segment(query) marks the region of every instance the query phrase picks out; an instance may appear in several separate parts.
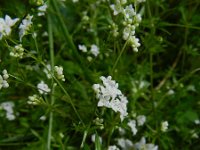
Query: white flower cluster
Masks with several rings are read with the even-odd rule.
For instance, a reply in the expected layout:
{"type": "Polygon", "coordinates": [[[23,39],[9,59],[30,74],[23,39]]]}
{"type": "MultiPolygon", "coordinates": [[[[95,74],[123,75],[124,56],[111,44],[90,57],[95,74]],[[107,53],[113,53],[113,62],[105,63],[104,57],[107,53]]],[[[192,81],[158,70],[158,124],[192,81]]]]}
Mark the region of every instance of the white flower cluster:
{"type": "Polygon", "coordinates": [[[6,112],[6,118],[11,121],[14,120],[15,120],[16,116],[15,117],[13,107],[15,106],[13,102],[8,102],[10,101],[1,103],[0,108],[1,109],[5,110],[6,112]]]}
{"type": "Polygon", "coordinates": [[[29,100],[27,102],[28,104],[33,105],[37,105],[41,103],[42,102],[42,98],[39,96],[35,94],[33,96],[29,96],[28,98],[29,100]]]}
{"type": "Polygon", "coordinates": [[[51,89],[49,89],[48,85],[43,82],[45,81],[41,81],[37,86],[38,90],[40,94],[45,94],[45,95],[51,91],[51,89]]]}
{"type": "Polygon", "coordinates": [[[43,69],[43,71],[46,75],[48,79],[51,79],[52,78],[51,71],[51,66],[52,65],[48,64],[47,63],[46,68],[43,69]]]}
{"type": "Polygon", "coordinates": [[[135,144],[134,145],[134,149],[137,150],[158,150],[158,146],[150,143],[146,143],[146,140],[143,136],[140,141],[135,144]]]}
{"type": "Polygon", "coordinates": [[[132,141],[128,140],[130,139],[119,138],[118,140],[117,138],[117,145],[121,147],[122,150],[128,150],[132,149],[133,145],[132,141]]]}
{"type": "Polygon", "coordinates": [[[2,75],[0,75],[0,90],[3,88],[8,88],[9,86],[8,82],[7,81],[8,77],[9,78],[8,72],[7,74],[7,70],[4,69],[2,72],[2,75]]]}
{"type": "Polygon", "coordinates": [[[127,99],[118,88],[118,82],[117,84],[114,80],[113,81],[111,76],[109,76],[106,78],[103,76],[102,76],[99,78],[103,81],[103,85],[98,84],[94,84],[93,87],[93,88],[96,93],[96,96],[98,100],[99,98],[98,107],[104,107],[111,108],[113,111],[121,113],[120,114],[120,118],[122,122],[127,115],[128,115],[127,110],[127,105],[128,101],[127,99]]]}
{"type": "MultiPolygon", "coordinates": [[[[92,44],[89,52],[96,57],[99,55],[99,47],[97,45],[93,44],[92,44]]],[[[88,52],[87,47],[84,45],[78,45],[78,49],[83,52],[85,53],[88,52]]]]}
{"type": "Polygon", "coordinates": [[[108,150],[120,150],[116,145],[112,145],[108,147],[108,150]]]}
{"type": "Polygon", "coordinates": [[[44,16],[47,8],[47,4],[46,3],[42,5],[43,6],[38,7],[38,11],[39,11],[37,15],[40,16],[44,16]]]}
{"type": "Polygon", "coordinates": [[[6,15],[5,18],[6,19],[0,18],[0,41],[3,37],[4,36],[9,36],[10,35],[12,30],[11,27],[15,25],[15,23],[20,19],[17,18],[13,19],[12,20],[10,16],[6,15]]]}
{"type": "Polygon", "coordinates": [[[10,56],[18,58],[22,58],[24,54],[24,47],[23,49],[22,44],[19,44],[17,45],[13,48],[11,48],[10,55],[10,56]]]}
{"type": "MultiPolygon", "coordinates": [[[[64,81],[65,81],[65,78],[63,72],[63,67],[61,66],[54,66],[54,71],[55,77],[56,77],[61,80],[64,81]]],[[[43,70],[47,76],[48,79],[51,79],[52,77],[51,69],[51,65],[49,64],[47,64],[45,69],[43,70]]]]}
{"type": "Polygon", "coordinates": [[[168,128],[168,124],[169,126],[168,121],[163,121],[161,124],[161,130],[162,132],[166,132],[168,128]]]}
{"type": "MultiPolygon", "coordinates": [[[[139,39],[135,36],[135,31],[136,27],[138,27],[142,19],[141,18],[141,14],[137,13],[132,4],[125,6],[125,5],[127,2],[127,0],[116,0],[115,4],[111,4],[110,7],[113,11],[113,13],[114,15],[123,14],[124,17],[123,24],[125,26],[123,30],[123,39],[127,41],[131,46],[135,52],[138,52],[138,47],[140,47],[139,39]]],[[[136,5],[142,2],[146,0],[137,0],[135,4],[136,5]]],[[[115,29],[117,29],[116,26],[115,29]]]]}
{"type": "Polygon", "coordinates": [[[27,34],[30,29],[30,28],[32,24],[32,18],[34,17],[29,15],[31,14],[28,14],[25,19],[23,19],[21,24],[19,26],[19,31],[20,29],[19,34],[20,41],[22,41],[22,37],[27,34]]]}
{"type": "Polygon", "coordinates": [[[136,119],[136,120],[131,120],[129,120],[128,125],[130,127],[134,137],[135,134],[136,135],[138,130],[137,130],[136,126],[137,125],[137,126],[143,126],[146,121],[146,116],[142,115],[140,115],[136,117],[136,119]],[[136,123],[136,121],[137,119],[137,123],[136,125],[136,123]]]}
{"type": "Polygon", "coordinates": [[[65,78],[63,74],[63,67],[61,66],[55,66],[54,68],[55,74],[55,76],[59,79],[63,81],[65,81],[65,78]]]}

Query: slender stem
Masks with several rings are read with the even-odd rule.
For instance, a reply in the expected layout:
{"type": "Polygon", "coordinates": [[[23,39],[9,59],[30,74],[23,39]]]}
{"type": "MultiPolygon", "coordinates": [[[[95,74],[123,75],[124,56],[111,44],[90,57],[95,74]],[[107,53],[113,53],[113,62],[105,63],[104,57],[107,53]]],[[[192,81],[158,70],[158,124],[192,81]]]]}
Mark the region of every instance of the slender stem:
{"type": "MultiPolygon", "coordinates": [[[[52,23],[50,15],[48,15],[48,24],[49,40],[50,55],[51,65],[51,69],[53,72],[54,68],[53,70],[54,66],[54,45],[53,38],[52,23]]],[[[51,150],[51,138],[52,134],[53,122],[53,113],[54,112],[50,111],[49,118],[49,127],[48,131],[47,144],[47,150],[51,150]]],[[[54,80],[52,77],[52,85],[51,100],[50,104],[51,106],[53,105],[55,101],[54,96],[55,88],[54,84],[54,80]]]]}
{"type": "Polygon", "coordinates": [[[120,53],[117,58],[114,64],[111,72],[112,72],[113,75],[114,73],[114,71],[123,53],[127,45],[128,41],[129,40],[127,40],[124,45],[121,51],[120,52],[120,53]]]}
{"type": "Polygon", "coordinates": [[[65,89],[62,85],[58,80],[58,79],[53,76],[54,79],[61,89],[65,94],[67,97],[67,98],[69,101],[75,113],[83,125],[85,126],[85,125],[78,112],[75,107],[74,103],[73,103],[71,98],[67,91],[65,89]]]}
{"type": "Polygon", "coordinates": [[[34,42],[36,47],[37,53],[38,54],[39,54],[39,50],[37,41],[36,37],[33,36],[34,42]]]}

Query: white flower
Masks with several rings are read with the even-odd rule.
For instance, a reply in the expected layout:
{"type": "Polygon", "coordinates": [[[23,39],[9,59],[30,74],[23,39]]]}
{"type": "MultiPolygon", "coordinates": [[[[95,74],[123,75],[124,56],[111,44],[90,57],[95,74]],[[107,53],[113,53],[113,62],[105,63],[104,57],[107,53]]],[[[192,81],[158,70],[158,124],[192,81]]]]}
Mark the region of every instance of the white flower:
{"type": "Polygon", "coordinates": [[[50,92],[52,90],[50,89],[49,89],[48,85],[43,82],[45,81],[41,81],[37,86],[38,90],[40,94],[46,94],[50,92]]]}
{"type": "Polygon", "coordinates": [[[39,118],[39,119],[43,121],[45,121],[47,117],[44,115],[39,118]]]}
{"type": "Polygon", "coordinates": [[[130,127],[134,137],[135,134],[136,136],[137,131],[138,131],[136,127],[136,121],[134,120],[130,120],[128,123],[129,128],[130,127]]]}
{"type": "Polygon", "coordinates": [[[138,52],[138,46],[139,48],[141,44],[139,43],[139,39],[134,36],[131,36],[128,40],[128,41],[131,45],[131,46],[133,49],[133,51],[138,52]]]}
{"type": "Polygon", "coordinates": [[[17,18],[13,19],[12,20],[10,16],[6,15],[5,18],[6,19],[0,18],[0,38],[1,40],[3,36],[9,36],[12,30],[11,29],[12,25],[13,27],[14,25],[19,19],[17,18]]]}
{"type": "Polygon", "coordinates": [[[134,146],[135,150],[158,150],[158,146],[153,144],[146,144],[146,140],[143,136],[140,141],[138,143],[134,144],[134,146]]]}
{"type": "Polygon", "coordinates": [[[37,15],[40,16],[46,15],[45,14],[47,8],[47,4],[45,2],[45,4],[39,7],[38,6],[38,11],[39,11],[37,15]]]}
{"type": "Polygon", "coordinates": [[[142,18],[140,14],[136,14],[134,22],[135,26],[139,26],[140,21],[141,23],[142,18]]]}
{"type": "Polygon", "coordinates": [[[168,128],[168,121],[163,121],[161,124],[161,130],[162,132],[166,132],[168,128]]]}
{"type": "Polygon", "coordinates": [[[200,120],[199,119],[195,119],[197,120],[194,120],[194,122],[196,125],[200,125],[200,120]]]}
{"type": "Polygon", "coordinates": [[[6,69],[5,68],[2,72],[3,75],[3,79],[6,80],[10,77],[9,76],[6,69]]]}
{"type": "Polygon", "coordinates": [[[63,81],[65,81],[65,79],[63,73],[63,67],[61,66],[55,66],[54,68],[55,74],[57,78],[63,81]]]}
{"type": "Polygon", "coordinates": [[[8,88],[9,86],[8,81],[7,83],[7,78],[8,80],[9,76],[7,72],[8,71],[4,69],[2,72],[2,75],[0,75],[0,89],[4,88],[8,88]]]}
{"type": "Polygon", "coordinates": [[[37,105],[41,103],[42,102],[42,98],[39,96],[35,94],[33,96],[29,96],[28,98],[29,100],[27,102],[28,104],[33,105],[37,105]]]}
{"type": "Polygon", "coordinates": [[[87,47],[84,45],[78,45],[79,50],[81,50],[83,52],[87,52],[87,47]]]}
{"type": "Polygon", "coordinates": [[[118,131],[119,129],[119,133],[121,136],[125,134],[126,133],[125,129],[124,129],[120,127],[119,127],[118,131]]]}
{"type": "Polygon", "coordinates": [[[126,40],[130,37],[133,36],[134,36],[135,32],[135,26],[133,25],[128,25],[124,28],[123,33],[123,39],[126,40]]]}
{"type": "Polygon", "coordinates": [[[75,3],[79,1],[80,0],[72,0],[73,3],[75,3]]]}
{"type": "Polygon", "coordinates": [[[19,34],[20,41],[21,41],[23,36],[27,34],[28,30],[29,31],[32,24],[32,20],[33,16],[31,16],[28,14],[25,19],[23,19],[21,24],[19,26],[19,31],[20,29],[19,34]]]}
{"type": "Polygon", "coordinates": [[[167,93],[167,95],[173,95],[175,93],[173,89],[170,89],[167,93]]]}
{"type": "Polygon", "coordinates": [[[109,146],[108,149],[109,150],[121,150],[115,145],[111,145],[113,146],[109,146]]]}
{"type": "MultiPolygon", "coordinates": [[[[63,67],[61,66],[54,66],[54,73],[55,77],[56,77],[61,80],[64,81],[65,81],[65,78],[63,72],[63,67]]],[[[52,73],[51,66],[52,65],[48,64],[47,63],[46,68],[43,69],[43,73],[44,71],[45,73],[46,74],[48,79],[51,79],[52,77],[52,73]]]]}
{"type": "Polygon", "coordinates": [[[48,64],[47,63],[46,68],[43,69],[43,71],[46,75],[48,79],[51,79],[52,78],[51,71],[51,66],[52,65],[48,64]]]}
{"type": "MultiPolygon", "coordinates": [[[[94,142],[95,142],[96,135],[94,133],[91,137],[91,141],[94,142]]],[[[99,137],[99,140],[102,145],[102,139],[103,138],[99,137]]]]}
{"type": "Polygon", "coordinates": [[[17,45],[13,48],[11,48],[10,56],[18,58],[22,58],[24,54],[24,47],[23,49],[22,44],[19,44],[17,45]]]}
{"type": "Polygon", "coordinates": [[[122,12],[122,8],[121,4],[119,0],[116,0],[116,4],[111,4],[110,7],[113,11],[113,14],[116,15],[117,15],[122,12]]]}
{"type": "Polygon", "coordinates": [[[127,150],[131,149],[132,146],[133,148],[133,143],[128,139],[121,138],[117,139],[117,145],[121,147],[122,149],[123,150],[127,150]]]}
{"type": "Polygon", "coordinates": [[[199,138],[198,134],[195,130],[191,130],[190,132],[191,134],[191,138],[198,139],[199,138]]]}
{"type": "Polygon", "coordinates": [[[99,47],[98,49],[97,45],[93,44],[92,43],[91,48],[90,50],[92,54],[96,57],[98,56],[99,52],[99,47]]]}
{"type": "Polygon", "coordinates": [[[110,80],[113,78],[110,76],[109,76],[106,78],[102,76],[99,78],[103,81],[103,85],[98,84],[94,84],[93,87],[94,91],[96,92],[96,96],[99,100],[98,105],[98,107],[104,107],[102,106],[113,109],[115,112],[119,112],[120,114],[120,118],[122,122],[124,118],[126,115],[127,117],[127,106],[126,106],[128,102],[127,98],[124,96],[118,88],[118,82],[117,84],[114,80],[110,80]]]}
{"type": "Polygon", "coordinates": [[[118,25],[114,23],[111,24],[111,30],[112,28],[111,32],[114,37],[117,37],[119,33],[118,30],[118,25]]]}
{"type": "Polygon", "coordinates": [[[15,119],[16,117],[15,118],[13,107],[16,105],[12,102],[8,101],[9,102],[5,102],[1,103],[0,107],[4,110],[6,111],[6,118],[11,121],[15,119]]]}
{"type": "Polygon", "coordinates": [[[143,126],[146,121],[146,116],[142,115],[138,115],[140,116],[137,116],[137,125],[139,126],[143,126]]]}
{"type": "Polygon", "coordinates": [[[125,20],[130,20],[131,23],[133,19],[136,14],[136,13],[132,5],[131,4],[128,6],[126,6],[123,12],[124,14],[125,20]]]}

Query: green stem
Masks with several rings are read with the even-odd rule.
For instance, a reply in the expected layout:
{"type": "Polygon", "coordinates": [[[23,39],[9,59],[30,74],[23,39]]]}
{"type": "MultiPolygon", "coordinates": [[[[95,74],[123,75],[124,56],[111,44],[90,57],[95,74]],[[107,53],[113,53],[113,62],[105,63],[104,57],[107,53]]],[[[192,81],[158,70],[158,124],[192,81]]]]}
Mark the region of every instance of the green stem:
{"type": "Polygon", "coordinates": [[[93,82],[93,80],[90,75],[91,73],[87,67],[87,66],[83,60],[82,62],[82,60],[73,41],[72,37],[69,32],[66,26],[62,16],[59,9],[58,4],[56,0],[50,0],[54,9],[55,9],[56,14],[61,28],[63,33],[64,39],[66,42],[67,43],[69,44],[69,48],[71,48],[73,52],[74,58],[79,64],[84,71],[84,73],[83,71],[85,77],[86,77],[88,81],[93,82]]]}
{"type": "MultiPolygon", "coordinates": [[[[48,15],[48,24],[49,40],[50,55],[51,65],[51,71],[55,70],[53,69],[54,67],[54,45],[53,38],[52,23],[50,15],[48,15]]],[[[53,113],[54,112],[50,111],[49,118],[49,127],[48,131],[47,144],[47,150],[51,150],[51,139],[52,135],[53,121],[53,113]]],[[[55,101],[54,96],[55,89],[53,77],[52,80],[52,85],[51,100],[50,104],[51,106],[53,105],[55,101]]]]}
{"type": "Polygon", "coordinates": [[[111,72],[112,72],[113,75],[115,70],[115,69],[124,51],[127,45],[128,41],[129,40],[127,40],[124,45],[121,51],[120,52],[120,53],[117,58],[114,64],[111,72]]]}
{"type": "Polygon", "coordinates": [[[37,41],[36,37],[33,37],[36,48],[37,54],[39,54],[39,50],[37,41]]]}

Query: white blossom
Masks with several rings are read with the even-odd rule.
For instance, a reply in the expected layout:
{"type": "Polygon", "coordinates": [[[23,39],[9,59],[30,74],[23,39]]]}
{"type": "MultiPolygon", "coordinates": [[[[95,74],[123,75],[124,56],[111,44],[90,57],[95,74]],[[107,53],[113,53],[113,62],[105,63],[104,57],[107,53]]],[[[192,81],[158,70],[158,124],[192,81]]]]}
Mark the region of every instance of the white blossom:
{"type": "Polygon", "coordinates": [[[7,83],[7,78],[8,80],[9,76],[6,69],[5,68],[2,72],[2,75],[0,75],[0,90],[3,88],[8,88],[9,86],[8,81],[7,83]]]}
{"type": "Polygon", "coordinates": [[[39,96],[35,94],[33,96],[29,96],[28,98],[29,100],[27,102],[28,104],[33,105],[37,105],[41,103],[42,102],[42,98],[39,96]]]}
{"type": "Polygon", "coordinates": [[[43,69],[43,71],[46,75],[48,79],[51,79],[52,77],[51,70],[51,66],[52,65],[48,64],[47,63],[46,68],[43,69]]]}
{"type": "Polygon", "coordinates": [[[108,147],[108,150],[120,150],[116,145],[112,145],[108,147]]]}
{"type": "Polygon", "coordinates": [[[72,0],[73,3],[79,2],[79,0],[72,0]]]}
{"type": "Polygon", "coordinates": [[[122,122],[123,120],[128,113],[127,112],[127,106],[126,106],[128,102],[127,98],[126,98],[118,88],[118,82],[117,84],[114,80],[113,81],[111,76],[109,76],[106,78],[102,76],[99,78],[103,81],[103,85],[98,84],[94,84],[93,87],[94,91],[96,92],[96,96],[99,100],[98,104],[98,107],[104,107],[111,108],[113,111],[121,113],[120,114],[120,118],[122,122]]]}
{"type": "Polygon", "coordinates": [[[78,45],[79,50],[81,50],[83,52],[87,52],[87,47],[84,45],[78,45]]]}
{"type": "Polygon", "coordinates": [[[45,2],[45,4],[39,7],[38,6],[38,11],[39,11],[37,15],[40,16],[46,15],[45,14],[47,8],[47,4],[45,2]]]}
{"type": "Polygon", "coordinates": [[[11,121],[14,120],[15,120],[16,116],[14,114],[14,110],[13,109],[15,105],[13,102],[9,101],[7,102],[5,102],[1,103],[0,107],[4,110],[6,111],[6,118],[11,121]]]}
{"type": "Polygon", "coordinates": [[[39,119],[43,121],[45,121],[47,117],[44,115],[39,118],[39,119]]]}
{"type": "Polygon", "coordinates": [[[128,25],[124,28],[123,33],[123,38],[124,40],[128,40],[130,38],[128,37],[134,36],[135,32],[135,26],[133,25],[128,25]]]}
{"type": "Polygon", "coordinates": [[[28,30],[29,31],[32,24],[32,18],[34,17],[29,15],[31,14],[28,14],[25,19],[23,19],[21,24],[19,26],[19,31],[20,29],[19,34],[20,41],[22,41],[22,37],[27,34],[28,30]]]}
{"type": "Polygon", "coordinates": [[[111,4],[110,7],[113,11],[113,14],[116,15],[117,15],[122,12],[122,8],[121,4],[119,0],[116,0],[116,4],[111,4]]]}
{"type": "Polygon", "coordinates": [[[1,40],[3,36],[9,36],[10,35],[12,30],[11,27],[15,25],[14,24],[20,19],[17,18],[13,19],[12,20],[10,16],[6,15],[5,18],[6,19],[0,18],[0,40],[1,40]]]}
{"type": "Polygon", "coordinates": [[[122,149],[123,150],[128,150],[132,148],[133,146],[132,140],[131,142],[129,139],[120,138],[118,139],[117,140],[117,145],[121,147],[122,149]]]}
{"type": "Polygon", "coordinates": [[[10,56],[18,58],[22,58],[24,54],[24,47],[23,49],[22,44],[18,44],[17,46],[16,44],[14,48],[11,48],[10,55],[10,56]]]}
{"type": "Polygon", "coordinates": [[[195,119],[197,120],[194,120],[194,122],[196,125],[200,125],[200,120],[199,119],[195,119]]]}
{"type": "Polygon", "coordinates": [[[98,49],[97,45],[93,44],[92,43],[90,51],[96,58],[98,56],[99,52],[99,47],[98,49]]]}
{"type": "Polygon", "coordinates": [[[138,46],[139,48],[141,44],[139,43],[139,39],[134,36],[131,36],[128,40],[129,44],[131,44],[131,46],[133,49],[133,51],[138,52],[138,46]]]}
{"type": "Polygon", "coordinates": [[[137,131],[138,131],[136,127],[136,121],[134,120],[130,120],[128,123],[129,128],[130,127],[134,137],[135,134],[136,136],[137,131]]]}
{"type": "Polygon", "coordinates": [[[135,150],[158,150],[158,146],[150,143],[146,144],[146,140],[143,136],[140,141],[135,144],[134,145],[135,150]]]}
{"type": "Polygon", "coordinates": [[[118,29],[118,25],[114,23],[111,24],[111,30],[112,28],[111,32],[114,37],[117,37],[119,34],[118,29]]]}
{"type": "Polygon", "coordinates": [[[136,13],[132,5],[131,4],[127,6],[126,6],[124,10],[123,11],[125,20],[131,23],[134,17],[135,15],[136,17],[136,13]]]}
{"type": "Polygon", "coordinates": [[[140,116],[137,116],[137,125],[139,126],[143,126],[146,121],[146,116],[142,115],[138,115],[140,116]]]}
{"type": "MultiPolygon", "coordinates": [[[[91,141],[94,142],[95,142],[96,135],[94,133],[91,137],[91,141]]],[[[103,138],[99,137],[99,141],[102,145],[102,139],[103,138]]]]}
{"type": "Polygon", "coordinates": [[[41,81],[37,86],[38,90],[40,94],[46,94],[50,92],[52,90],[50,89],[49,89],[48,85],[43,82],[45,81],[41,81]]]}
{"type": "Polygon", "coordinates": [[[161,124],[161,130],[162,132],[166,132],[168,128],[168,124],[169,126],[168,121],[163,121],[161,124]]]}
{"type": "Polygon", "coordinates": [[[54,68],[55,74],[55,76],[59,79],[63,81],[65,81],[65,78],[63,72],[63,67],[61,66],[55,66],[54,68]]]}

